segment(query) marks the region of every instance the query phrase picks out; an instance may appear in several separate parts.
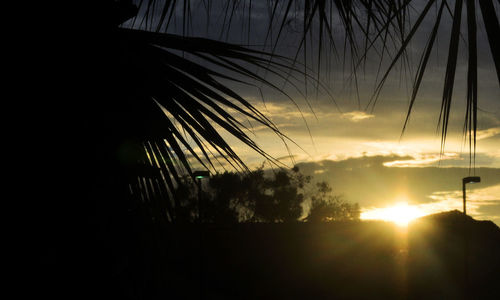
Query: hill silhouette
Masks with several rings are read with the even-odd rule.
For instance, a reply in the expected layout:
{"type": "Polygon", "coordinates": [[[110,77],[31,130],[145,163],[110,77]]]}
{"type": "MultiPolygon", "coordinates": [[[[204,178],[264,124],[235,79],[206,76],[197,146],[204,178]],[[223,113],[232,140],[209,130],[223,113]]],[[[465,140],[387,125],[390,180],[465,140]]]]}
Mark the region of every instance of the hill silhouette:
{"type": "Polygon", "coordinates": [[[124,299],[148,298],[199,299],[416,299],[464,299],[468,296],[479,299],[498,299],[500,293],[495,284],[500,282],[500,230],[494,223],[467,218],[468,240],[468,280],[465,286],[463,216],[457,210],[445,213],[428,216],[413,222],[406,230],[384,221],[353,221],[322,223],[247,223],[225,226],[205,224],[201,228],[196,224],[170,225],[141,240],[144,250],[132,258],[123,259],[116,269],[114,280],[120,285],[115,285],[112,293],[116,296],[116,291],[120,290],[124,299]]]}
{"type": "Polygon", "coordinates": [[[411,225],[409,239],[409,262],[411,290],[416,298],[460,298],[466,295],[470,298],[485,299],[498,299],[500,295],[498,287],[500,280],[500,229],[494,222],[476,220],[469,216],[465,218],[461,212],[455,210],[422,217],[411,225]]]}

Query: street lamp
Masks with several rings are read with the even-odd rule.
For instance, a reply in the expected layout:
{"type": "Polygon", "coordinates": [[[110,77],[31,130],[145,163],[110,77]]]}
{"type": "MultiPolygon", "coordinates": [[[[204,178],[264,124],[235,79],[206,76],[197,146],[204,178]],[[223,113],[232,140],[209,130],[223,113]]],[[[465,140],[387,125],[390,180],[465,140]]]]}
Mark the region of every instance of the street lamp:
{"type": "Polygon", "coordinates": [[[193,172],[193,176],[197,183],[198,189],[198,215],[199,213],[198,219],[201,224],[202,220],[202,194],[201,183],[201,179],[210,177],[210,175],[209,171],[205,171],[195,171],[193,172]]]}
{"type": "Polygon", "coordinates": [[[470,177],[466,177],[462,179],[463,185],[463,212],[465,216],[466,214],[466,189],[465,187],[467,183],[479,183],[480,181],[480,177],[478,176],[474,176],[470,177]]]}
{"type": "Polygon", "coordinates": [[[468,279],[468,251],[469,253],[468,246],[468,239],[466,213],[466,187],[465,187],[467,183],[480,183],[480,177],[476,176],[466,177],[462,179],[463,195],[463,210],[464,218],[463,223],[464,253],[464,294],[467,299],[469,298],[468,279]]]}

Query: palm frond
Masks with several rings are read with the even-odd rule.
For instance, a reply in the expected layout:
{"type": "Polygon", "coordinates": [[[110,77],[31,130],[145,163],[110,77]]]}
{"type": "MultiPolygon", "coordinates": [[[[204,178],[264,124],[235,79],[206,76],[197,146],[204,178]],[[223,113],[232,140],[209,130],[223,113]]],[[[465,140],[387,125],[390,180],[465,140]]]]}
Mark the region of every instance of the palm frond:
{"type": "MultiPolygon", "coordinates": [[[[133,0],[138,8],[137,17],[116,32],[128,49],[127,56],[141,79],[141,99],[150,101],[143,109],[155,125],[155,129],[148,129],[145,124],[139,124],[137,130],[140,141],[150,143],[145,148],[152,165],[153,160],[161,172],[161,177],[173,176],[164,186],[171,190],[182,169],[190,173],[193,160],[208,169],[214,170],[219,155],[231,166],[240,170],[247,170],[244,162],[220,134],[219,127],[269,160],[279,164],[247,134],[247,127],[232,112],[270,129],[283,141],[290,141],[270,120],[227,83],[259,87],[263,85],[281,92],[297,105],[284,89],[288,83],[307,99],[308,93],[308,81],[313,80],[316,91],[325,87],[320,80],[324,60],[339,53],[337,44],[343,37],[343,65],[349,57],[352,72],[350,78],[355,84],[360,106],[357,71],[366,63],[368,53],[375,53],[380,59],[375,90],[367,106],[373,108],[390,73],[401,63],[401,70],[412,72],[412,65],[407,50],[435,4],[438,9],[429,37],[421,54],[413,80],[412,92],[402,134],[406,130],[433,50],[441,28],[443,11],[448,10],[452,19],[452,24],[438,126],[441,130],[441,153],[444,149],[452,104],[460,41],[463,37],[461,32],[463,0],[455,0],[453,12],[446,0],[431,0],[422,5],[413,5],[416,1],[387,0],[379,1],[364,0],[264,1],[257,3],[250,0],[220,2],[204,1],[200,2],[206,13],[207,33],[211,17],[220,19],[218,30],[219,40],[195,37],[191,29],[194,1],[155,0],[133,0]],[[261,4],[267,4],[268,25],[263,36],[263,50],[220,41],[228,40],[235,19],[248,20],[246,36],[250,45],[252,13],[261,4]],[[286,40],[286,27],[292,19],[298,22],[297,45],[289,58],[283,57],[280,42],[286,40]],[[389,58],[389,67],[381,74],[382,62],[389,58]],[[336,35],[333,28],[337,27],[334,19],[341,25],[342,32],[336,35]],[[270,76],[284,81],[281,87],[270,76]]],[[[475,153],[477,124],[477,37],[476,2],[466,1],[468,55],[467,98],[464,131],[469,138],[470,153],[475,153]]],[[[497,15],[492,0],[479,0],[479,6],[500,84],[500,45],[496,37],[500,35],[497,15]]],[[[141,186],[148,187],[143,181],[141,186]]]]}
{"type": "Polygon", "coordinates": [[[498,38],[500,35],[500,29],[498,17],[495,12],[495,8],[493,5],[492,0],[479,0],[479,4],[488,38],[489,45],[496,69],[497,77],[500,87],[500,42],[498,38]]]}
{"type": "Polygon", "coordinates": [[[434,43],[436,39],[437,33],[440,23],[444,6],[444,1],[441,4],[432,30],[419,63],[413,85],[412,95],[410,101],[406,118],[403,127],[402,132],[402,136],[408,124],[409,120],[416,98],[419,89],[421,84],[422,79],[424,75],[429,58],[433,48],[434,43]]]}
{"type": "MultiPolygon", "coordinates": [[[[433,49],[439,28],[442,26],[441,18],[443,9],[446,8],[452,18],[452,26],[449,32],[450,40],[447,55],[447,64],[444,79],[440,113],[438,121],[438,130],[440,127],[441,143],[441,154],[444,150],[447,134],[455,84],[456,71],[458,62],[459,45],[461,38],[468,46],[467,83],[467,99],[465,111],[464,134],[468,139],[470,158],[470,168],[475,163],[477,120],[478,100],[477,91],[478,87],[477,76],[477,38],[476,1],[466,1],[467,21],[467,41],[463,37],[461,31],[462,20],[463,0],[456,0],[452,12],[447,1],[443,0],[440,4],[435,21],[428,40],[423,50],[413,83],[413,88],[406,117],[402,131],[403,135],[408,125],[409,119],[426,69],[430,54],[433,49]]],[[[492,0],[480,0],[479,5],[485,30],[487,34],[489,45],[500,87],[500,44],[496,36],[500,36],[500,30],[497,14],[492,0]]],[[[417,13],[417,18],[408,34],[402,34],[403,41],[397,52],[377,86],[370,102],[372,109],[376,102],[389,73],[394,69],[396,62],[405,56],[404,52],[417,30],[421,27],[423,18],[427,16],[431,3],[437,1],[428,1],[424,8],[417,13]]],[[[404,23],[399,21],[397,26],[402,27],[404,23]]]]}
{"type": "MultiPolygon", "coordinates": [[[[128,29],[121,29],[116,32],[120,39],[129,45],[126,51],[132,74],[142,85],[139,89],[141,95],[138,99],[149,102],[139,104],[149,119],[146,124],[135,124],[136,139],[146,143],[145,152],[149,160],[149,165],[158,169],[155,177],[141,177],[136,186],[146,194],[141,193],[141,197],[150,199],[152,195],[166,197],[179,181],[181,170],[191,175],[192,163],[197,162],[204,168],[216,171],[213,159],[218,155],[234,168],[243,171],[247,170],[245,163],[225,140],[216,126],[222,129],[276,165],[284,165],[261,149],[245,131],[246,126],[231,113],[228,109],[270,129],[285,143],[289,138],[278,130],[271,120],[264,115],[251,104],[228,86],[227,81],[253,86],[255,81],[281,91],[276,85],[251,70],[251,66],[279,75],[284,79],[283,70],[291,70],[288,66],[280,61],[285,59],[274,55],[272,61],[267,53],[209,39],[185,37],[177,35],[128,29]],[[193,58],[201,59],[213,67],[198,63],[193,58]],[[173,161],[177,161],[180,167],[174,167],[173,161]],[[219,72],[215,69],[223,69],[224,73],[219,72]]],[[[170,205],[161,207],[169,210],[168,218],[172,219],[178,204],[169,200],[170,205]]]]}

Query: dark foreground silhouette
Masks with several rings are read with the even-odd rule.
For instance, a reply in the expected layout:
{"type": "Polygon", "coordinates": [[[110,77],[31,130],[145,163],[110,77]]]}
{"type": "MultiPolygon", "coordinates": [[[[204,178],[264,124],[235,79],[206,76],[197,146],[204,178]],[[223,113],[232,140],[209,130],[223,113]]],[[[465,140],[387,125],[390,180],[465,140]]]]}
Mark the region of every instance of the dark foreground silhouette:
{"type": "Polygon", "coordinates": [[[457,211],[425,217],[412,223],[407,231],[390,223],[374,221],[352,222],[276,224],[240,224],[229,227],[224,227],[206,224],[201,228],[195,224],[164,228],[153,234],[164,238],[144,237],[142,250],[136,253],[134,259],[123,257],[115,270],[112,293],[119,298],[206,299],[309,299],[459,299],[468,297],[479,299],[499,299],[500,289],[496,286],[500,281],[500,229],[492,222],[467,219],[467,244],[468,248],[467,281],[465,275],[464,217],[457,211]]]}
{"type": "Polygon", "coordinates": [[[36,273],[26,273],[35,280],[23,291],[35,294],[60,295],[62,299],[324,299],[500,299],[500,229],[492,222],[474,220],[468,217],[466,224],[461,212],[454,211],[426,217],[412,223],[407,230],[386,222],[376,221],[352,221],[324,223],[281,223],[275,224],[257,223],[237,224],[225,227],[211,224],[195,224],[171,225],[161,228],[157,226],[134,224],[128,244],[123,244],[110,253],[103,248],[93,254],[83,250],[67,259],[61,269],[47,263],[36,273]],[[468,260],[465,265],[466,247],[468,260]],[[464,228],[468,230],[464,240],[464,228]]]}

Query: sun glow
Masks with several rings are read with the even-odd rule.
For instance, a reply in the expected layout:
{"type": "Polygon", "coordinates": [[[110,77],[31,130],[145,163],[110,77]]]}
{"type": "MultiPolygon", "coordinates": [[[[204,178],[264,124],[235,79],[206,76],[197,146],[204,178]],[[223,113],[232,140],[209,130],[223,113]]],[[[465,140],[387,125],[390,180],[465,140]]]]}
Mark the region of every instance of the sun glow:
{"type": "Polygon", "coordinates": [[[408,223],[417,218],[427,214],[416,206],[412,206],[407,204],[403,202],[390,207],[382,208],[378,208],[366,211],[361,214],[361,219],[370,220],[380,220],[389,221],[393,222],[399,226],[406,227],[408,223]]]}

